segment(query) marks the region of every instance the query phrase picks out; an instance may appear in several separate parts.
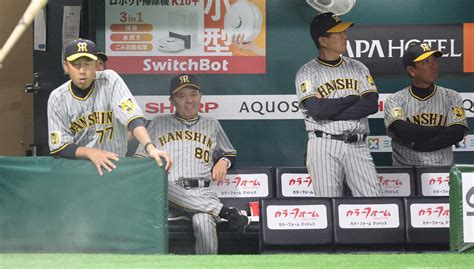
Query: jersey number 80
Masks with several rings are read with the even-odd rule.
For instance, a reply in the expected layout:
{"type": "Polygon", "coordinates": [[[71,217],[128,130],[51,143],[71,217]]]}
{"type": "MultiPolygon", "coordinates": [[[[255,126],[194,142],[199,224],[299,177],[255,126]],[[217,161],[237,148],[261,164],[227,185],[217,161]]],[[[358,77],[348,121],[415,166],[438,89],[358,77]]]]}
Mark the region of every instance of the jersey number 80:
{"type": "Polygon", "coordinates": [[[195,147],[195,152],[194,154],[195,158],[200,159],[208,163],[210,158],[210,154],[209,150],[205,150],[199,147],[197,147],[196,149],[195,147]]]}

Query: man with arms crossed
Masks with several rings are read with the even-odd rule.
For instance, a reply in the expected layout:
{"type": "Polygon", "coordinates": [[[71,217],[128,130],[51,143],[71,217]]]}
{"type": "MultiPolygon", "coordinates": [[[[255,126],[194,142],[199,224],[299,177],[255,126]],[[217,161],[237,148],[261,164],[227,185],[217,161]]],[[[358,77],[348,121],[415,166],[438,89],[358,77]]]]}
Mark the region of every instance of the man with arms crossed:
{"type": "Polygon", "coordinates": [[[378,96],[377,89],[368,69],[360,62],[341,55],[346,51],[348,37],[345,31],[354,24],[343,21],[331,12],[316,15],[310,26],[310,33],[315,45],[319,50],[319,56],[302,66],[297,72],[295,83],[299,104],[304,116],[308,138],[307,157],[306,164],[309,172],[314,181],[314,190],[317,197],[338,197],[343,195],[343,181],[346,181],[354,196],[381,196],[381,191],[374,163],[367,145],[366,139],[369,132],[368,116],[378,111],[378,96]]]}
{"type": "Polygon", "coordinates": [[[410,45],[404,53],[403,61],[406,71],[411,79],[411,85],[391,95],[385,103],[384,111],[385,115],[385,124],[387,128],[387,133],[392,139],[392,155],[393,165],[410,166],[441,166],[453,164],[453,152],[452,147],[464,138],[468,130],[468,126],[461,96],[456,91],[434,84],[438,77],[438,64],[437,59],[443,55],[442,51],[434,50],[426,43],[417,42],[410,45]]]}

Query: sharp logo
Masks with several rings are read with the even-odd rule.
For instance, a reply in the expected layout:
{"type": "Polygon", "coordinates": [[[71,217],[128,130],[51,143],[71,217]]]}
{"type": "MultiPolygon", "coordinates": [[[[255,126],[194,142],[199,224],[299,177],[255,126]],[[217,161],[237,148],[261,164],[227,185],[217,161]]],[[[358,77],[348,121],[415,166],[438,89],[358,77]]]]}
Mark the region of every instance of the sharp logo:
{"type": "Polygon", "coordinates": [[[463,53],[461,49],[457,50],[455,45],[457,44],[455,39],[431,39],[417,40],[419,39],[401,40],[359,40],[357,39],[348,41],[347,46],[347,53],[349,57],[362,58],[360,57],[377,58],[397,58],[402,57],[405,50],[411,43],[418,42],[426,43],[431,47],[444,52],[443,57],[453,57],[457,58],[462,57],[463,53]]]}

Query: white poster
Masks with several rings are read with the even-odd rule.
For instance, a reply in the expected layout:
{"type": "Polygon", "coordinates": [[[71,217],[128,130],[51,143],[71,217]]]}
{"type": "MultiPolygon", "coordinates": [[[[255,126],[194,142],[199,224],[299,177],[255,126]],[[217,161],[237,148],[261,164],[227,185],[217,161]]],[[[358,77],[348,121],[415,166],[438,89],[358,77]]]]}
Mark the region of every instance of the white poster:
{"type": "Polygon", "coordinates": [[[64,48],[71,42],[79,37],[80,26],[80,22],[81,6],[64,6],[63,14],[62,35],[62,53],[64,53],[64,48]]]}
{"type": "Polygon", "coordinates": [[[463,218],[464,243],[474,243],[474,173],[462,173],[462,182],[463,218]]]}

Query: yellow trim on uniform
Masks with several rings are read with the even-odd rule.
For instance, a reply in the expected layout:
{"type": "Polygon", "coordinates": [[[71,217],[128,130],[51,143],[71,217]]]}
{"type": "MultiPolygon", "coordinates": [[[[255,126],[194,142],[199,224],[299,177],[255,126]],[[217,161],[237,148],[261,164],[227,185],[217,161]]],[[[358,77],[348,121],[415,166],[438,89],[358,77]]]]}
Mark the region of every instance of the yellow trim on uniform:
{"type": "Polygon", "coordinates": [[[189,123],[197,121],[199,119],[199,115],[198,114],[195,118],[189,119],[185,119],[181,117],[180,117],[176,114],[173,115],[177,118],[175,119],[177,119],[182,122],[187,122],[189,123]]]}
{"type": "Polygon", "coordinates": [[[412,88],[413,87],[409,86],[409,92],[412,97],[418,100],[423,101],[427,100],[428,99],[435,94],[437,90],[437,86],[435,85],[434,84],[434,89],[432,93],[426,97],[424,98],[420,98],[413,93],[412,88]]]}
{"type": "Polygon", "coordinates": [[[234,157],[238,155],[236,154],[224,154],[223,157],[227,156],[232,157],[234,157]]]}
{"type": "Polygon", "coordinates": [[[342,22],[340,23],[326,31],[326,32],[331,33],[335,33],[342,32],[346,30],[353,25],[353,22],[342,22]]]}
{"type": "Polygon", "coordinates": [[[421,61],[436,53],[441,54],[441,55],[437,57],[441,57],[442,56],[442,52],[438,51],[434,50],[436,51],[431,51],[424,53],[412,61],[415,62],[421,61]]]}
{"type": "Polygon", "coordinates": [[[465,124],[462,122],[453,122],[455,123],[451,123],[446,126],[459,125],[465,126],[469,131],[469,127],[465,124]]]}
{"type": "Polygon", "coordinates": [[[144,118],[145,120],[144,116],[138,115],[136,116],[135,116],[131,118],[127,121],[125,127],[126,125],[127,130],[128,128],[129,123],[135,119],[140,118],[144,118]]]}
{"type": "Polygon", "coordinates": [[[193,87],[199,90],[200,91],[201,91],[200,87],[198,85],[194,84],[186,84],[182,85],[174,89],[171,93],[171,95],[175,94],[176,93],[182,89],[189,86],[193,87]]]}
{"type": "Polygon", "coordinates": [[[81,57],[87,57],[93,60],[97,60],[97,56],[94,55],[90,53],[77,53],[75,54],[74,54],[66,58],[66,60],[70,62],[75,60],[81,57]]]}
{"type": "Polygon", "coordinates": [[[303,103],[301,102],[307,99],[312,97],[316,97],[316,94],[310,94],[312,95],[308,95],[304,97],[299,100],[299,103],[303,103]]]}
{"type": "Polygon", "coordinates": [[[69,90],[73,98],[78,99],[76,100],[84,101],[88,99],[91,94],[94,90],[95,88],[93,84],[92,87],[87,95],[83,98],[80,97],[75,95],[73,90],[72,89],[72,80],[69,85],[69,90]]]}
{"type": "Polygon", "coordinates": [[[72,144],[73,143],[67,142],[69,143],[65,143],[64,145],[57,149],[49,152],[51,153],[49,154],[55,154],[61,151],[67,147],[68,146],[72,144]]]}
{"type": "Polygon", "coordinates": [[[332,67],[336,67],[340,66],[343,62],[343,58],[341,56],[339,62],[334,65],[329,64],[324,62],[317,58],[316,59],[317,62],[325,66],[332,67]]]}
{"type": "Polygon", "coordinates": [[[374,92],[378,93],[379,92],[375,89],[370,89],[365,91],[364,91],[360,93],[360,96],[367,93],[374,92]]]}

